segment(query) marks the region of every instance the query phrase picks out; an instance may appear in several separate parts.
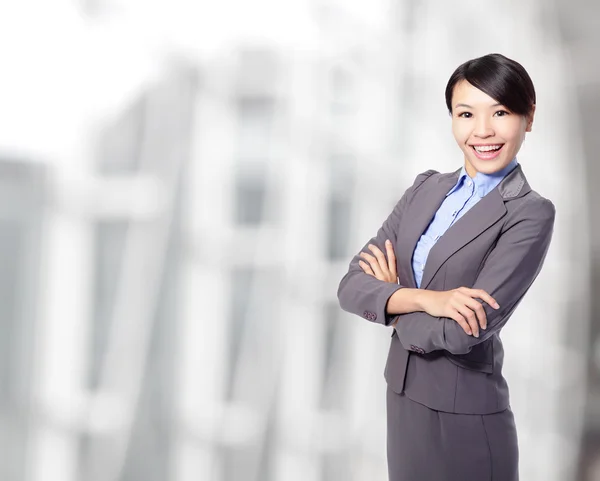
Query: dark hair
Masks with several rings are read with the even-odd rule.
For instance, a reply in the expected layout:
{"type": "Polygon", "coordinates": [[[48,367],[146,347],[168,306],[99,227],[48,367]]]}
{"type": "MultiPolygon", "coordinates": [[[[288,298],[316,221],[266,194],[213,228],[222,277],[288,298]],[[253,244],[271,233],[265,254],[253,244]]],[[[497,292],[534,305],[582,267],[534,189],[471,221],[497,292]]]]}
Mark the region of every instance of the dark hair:
{"type": "Polygon", "coordinates": [[[536,101],[535,89],[532,80],[521,64],[498,53],[494,53],[469,60],[458,67],[451,76],[446,87],[445,93],[446,103],[449,113],[452,114],[452,96],[455,85],[460,81],[465,80],[503,105],[513,112],[520,115],[528,115],[536,101]]]}

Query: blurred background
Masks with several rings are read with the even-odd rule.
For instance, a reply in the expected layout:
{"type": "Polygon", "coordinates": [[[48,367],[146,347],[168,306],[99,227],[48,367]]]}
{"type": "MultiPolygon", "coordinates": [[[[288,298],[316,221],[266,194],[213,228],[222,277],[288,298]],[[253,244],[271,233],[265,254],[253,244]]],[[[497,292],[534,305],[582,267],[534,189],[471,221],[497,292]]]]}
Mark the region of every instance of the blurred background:
{"type": "Polygon", "coordinates": [[[416,174],[431,168],[448,173],[464,163],[451,133],[443,92],[450,74],[462,61],[496,51],[521,62],[533,78],[538,96],[535,124],[517,157],[533,188],[553,201],[558,209],[554,237],[543,271],[502,333],[506,354],[504,367],[519,433],[521,478],[528,481],[600,480],[600,274],[599,183],[600,67],[597,60],[599,4],[590,1],[466,2],[390,0],[275,0],[203,2],[180,0],[25,0],[0,3],[0,481],[354,481],[386,479],[384,363],[389,345],[389,329],[341,311],[335,293],[353,255],[372,237],[416,174]]]}

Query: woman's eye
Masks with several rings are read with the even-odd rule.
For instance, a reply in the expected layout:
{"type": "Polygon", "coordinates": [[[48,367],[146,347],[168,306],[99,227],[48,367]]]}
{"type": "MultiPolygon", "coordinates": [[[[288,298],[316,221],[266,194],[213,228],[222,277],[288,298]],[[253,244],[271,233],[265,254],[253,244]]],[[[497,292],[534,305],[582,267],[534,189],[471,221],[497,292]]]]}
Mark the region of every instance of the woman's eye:
{"type": "MultiPolygon", "coordinates": [[[[500,111],[496,111],[494,115],[497,116],[501,117],[505,116],[509,114],[510,113],[505,110],[498,110],[500,111]]],[[[458,117],[466,118],[470,118],[472,117],[472,113],[468,112],[463,112],[459,114],[458,113],[458,117]]]]}

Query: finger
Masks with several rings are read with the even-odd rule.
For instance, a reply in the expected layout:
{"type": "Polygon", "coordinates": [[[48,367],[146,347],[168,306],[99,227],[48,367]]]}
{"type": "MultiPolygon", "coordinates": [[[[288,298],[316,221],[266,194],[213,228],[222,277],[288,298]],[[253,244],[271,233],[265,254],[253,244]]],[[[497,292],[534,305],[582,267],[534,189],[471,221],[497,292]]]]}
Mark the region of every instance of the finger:
{"type": "Polygon", "coordinates": [[[471,329],[473,336],[479,338],[479,327],[477,319],[474,312],[468,306],[459,304],[454,307],[462,314],[462,316],[465,318],[471,329]]]}
{"type": "Polygon", "coordinates": [[[369,248],[374,254],[376,258],[379,265],[379,268],[384,277],[383,281],[384,280],[389,281],[389,270],[387,261],[382,251],[375,245],[369,243],[369,248]]]}
{"type": "Polygon", "coordinates": [[[381,281],[385,281],[386,280],[385,273],[381,270],[381,266],[378,259],[369,254],[365,253],[363,257],[365,257],[371,266],[371,268],[375,274],[375,277],[381,281]]]}
{"type": "Polygon", "coordinates": [[[360,255],[367,261],[370,266],[375,277],[380,280],[385,281],[385,277],[380,268],[379,263],[376,258],[366,253],[361,253],[360,255]]]}
{"type": "Polygon", "coordinates": [[[365,272],[365,273],[375,276],[370,266],[365,262],[361,260],[359,260],[359,265],[365,272]]]}
{"type": "Polygon", "coordinates": [[[463,316],[458,311],[454,310],[453,311],[450,317],[455,320],[468,335],[469,335],[473,334],[468,324],[463,316]]]}
{"type": "Polygon", "coordinates": [[[497,309],[500,307],[496,300],[489,294],[484,290],[482,289],[476,289],[479,293],[479,297],[486,302],[491,306],[497,309]]]}
{"type": "Polygon", "coordinates": [[[500,307],[496,300],[492,296],[482,289],[464,288],[464,292],[468,295],[479,298],[483,300],[491,306],[496,309],[500,307]]]}
{"type": "Polygon", "coordinates": [[[469,308],[473,310],[478,318],[479,324],[483,329],[487,329],[487,317],[483,305],[475,299],[471,299],[468,303],[469,308]]]}
{"type": "Polygon", "coordinates": [[[386,247],[387,251],[388,263],[389,270],[391,275],[393,279],[397,278],[396,263],[396,259],[393,247],[391,242],[388,238],[388,240],[386,240],[386,247]]]}

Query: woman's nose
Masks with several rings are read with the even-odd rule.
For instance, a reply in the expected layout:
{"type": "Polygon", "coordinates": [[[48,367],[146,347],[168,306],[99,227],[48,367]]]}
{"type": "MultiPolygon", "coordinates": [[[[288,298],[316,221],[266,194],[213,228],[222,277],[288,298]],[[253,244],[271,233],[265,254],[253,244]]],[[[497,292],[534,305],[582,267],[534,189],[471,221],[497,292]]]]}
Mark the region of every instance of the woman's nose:
{"type": "Polygon", "coordinates": [[[488,119],[480,118],[477,122],[475,128],[474,135],[480,137],[486,137],[493,136],[494,132],[488,119]]]}

